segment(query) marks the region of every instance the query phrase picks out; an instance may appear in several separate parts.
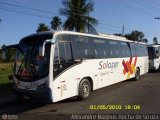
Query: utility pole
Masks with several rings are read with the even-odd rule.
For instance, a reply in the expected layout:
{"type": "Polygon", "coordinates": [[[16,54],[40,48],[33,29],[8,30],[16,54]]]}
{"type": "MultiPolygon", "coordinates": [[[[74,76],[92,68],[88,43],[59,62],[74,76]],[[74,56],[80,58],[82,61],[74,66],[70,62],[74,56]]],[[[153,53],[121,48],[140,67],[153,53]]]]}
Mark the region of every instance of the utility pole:
{"type": "Polygon", "coordinates": [[[124,26],[123,24],[122,31],[122,37],[124,34],[124,26]]]}
{"type": "MultiPolygon", "coordinates": [[[[89,29],[90,29],[89,24],[89,17],[88,20],[88,34],[90,32],[89,29]]],[[[89,16],[89,10],[88,12],[88,18],[89,16]]]]}

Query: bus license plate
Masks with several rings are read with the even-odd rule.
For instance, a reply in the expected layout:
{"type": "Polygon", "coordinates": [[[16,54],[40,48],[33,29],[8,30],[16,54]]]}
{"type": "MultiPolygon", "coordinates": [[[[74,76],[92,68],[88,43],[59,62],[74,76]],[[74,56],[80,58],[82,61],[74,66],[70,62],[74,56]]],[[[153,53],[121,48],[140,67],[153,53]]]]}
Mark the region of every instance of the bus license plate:
{"type": "Polygon", "coordinates": [[[29,96],[23,95],[23,99],[25,99],[29,100],[30,99],[29,96]]]}

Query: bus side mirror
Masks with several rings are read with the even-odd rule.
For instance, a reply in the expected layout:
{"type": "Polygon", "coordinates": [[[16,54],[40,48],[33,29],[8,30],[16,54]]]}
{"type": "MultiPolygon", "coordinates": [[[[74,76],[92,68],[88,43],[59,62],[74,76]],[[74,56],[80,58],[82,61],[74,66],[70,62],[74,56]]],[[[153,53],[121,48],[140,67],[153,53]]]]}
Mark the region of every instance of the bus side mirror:
{"type": "Polygon", "coordinates": [[[13,80],[13,75],[9,75],[8,78],[9,80],[13,80]]]}
{"type": "Polygon", "coordinates": [[[39,46],[39,56],[42,56],[43,58],[45,51],[44,47],[45,49],[45,44],[41,45],[43,46],[39,46]]]}
{"type": "Polygon", "coordinates": [[[45,53],[45,49],[46,43],[52,43],[52,41],[51,40],[47,40],[40,46],[39,47],[39,56],[42,56],[43,57],[45,53]]]}

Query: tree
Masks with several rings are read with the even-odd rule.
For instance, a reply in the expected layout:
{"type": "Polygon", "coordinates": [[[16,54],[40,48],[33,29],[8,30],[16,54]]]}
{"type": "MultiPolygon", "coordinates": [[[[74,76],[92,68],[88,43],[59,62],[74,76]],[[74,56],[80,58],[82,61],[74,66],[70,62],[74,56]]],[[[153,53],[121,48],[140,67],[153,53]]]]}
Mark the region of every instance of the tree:
{"type": "Polygon", "coordinates": [[[49,27],[43,23],[40,23],[37,30],[35,31],[37,32],[48,31],[49,29],[49,27]]]}
{"type": "Polygon", "coordinates": [[[156,36],[155,38],[154,36],[153,41],[154,44],[158,44],[158,41],[156,36]]]}
{"type": "Polygon", "coordinates": [[[144,38],[143,41],[143,42],[148,43],[148,39],[144,38]]]}
{"type": "Polygon", "coordinates": [[[135,41],[143,41],[144,36],[143,32],[135,30],[136,31],[132,31],[130,34],[126,34],[123,36],[130,40],[135,41]]]}
{"type": "Polygon", "coordinates": [[[63,0],[62,4],[64,5],[64,8],[61,8],[59,12],[61,13],[59,14],[66,16],[67,18],[68,19],[64,22],[63,26],[65,30],[74,30],[78,32],[85,32],[87,27],[89,30],[89,26],[92,26],[92,29],[94,25],[98,24],[98,21],[94,18],[89,16],[89,13],[93,11],[94,9],[94,5],[93,1],[89,1],[88,4],[86,0],[63,0]]]}
{"type": "Polygon", "coordinates": [[[124,36],[120,33],[116,33],[113,35],[118,36],[124,36]]]}
{"type": "Polygon", "coordinates": [[[1,53],[0,60],[0,61],[4,62],[12,62],[14,59],[16,53],[16,49],[14,48],[6,48],[5,49],[6,45],[2,45],[1,49],[2,47],[2,50],[0,50],[0,55],[1,53]],[[6,53],[4,54],[3,55],[5,57],[5,61],[3,60],[2,60],[2,52],[6,53]],[[4,49],[4,50],[3,51],[3,49],[4,49]]]}
{"type": "Polygon", "coordinates": [[[56,16],[52,18],[51,25],[51,29],[56,30],[60,30],[60,28],[62,24],[61,19],[57,16],[56,16]]]}

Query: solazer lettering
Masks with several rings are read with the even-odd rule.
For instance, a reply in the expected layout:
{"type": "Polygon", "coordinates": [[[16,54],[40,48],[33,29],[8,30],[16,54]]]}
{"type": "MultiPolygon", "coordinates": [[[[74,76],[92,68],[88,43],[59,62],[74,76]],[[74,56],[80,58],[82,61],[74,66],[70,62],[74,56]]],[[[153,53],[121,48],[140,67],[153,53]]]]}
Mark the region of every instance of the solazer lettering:
{"type": "Polygon", "coordinates": [[[99,63],[99,69],[98,67],[99,70],[104,69],[110,68],[114,68],[118,67],[118,63],[120,62],[107,62],[109,61],[105,62],[101,61],[99,63]]]}

